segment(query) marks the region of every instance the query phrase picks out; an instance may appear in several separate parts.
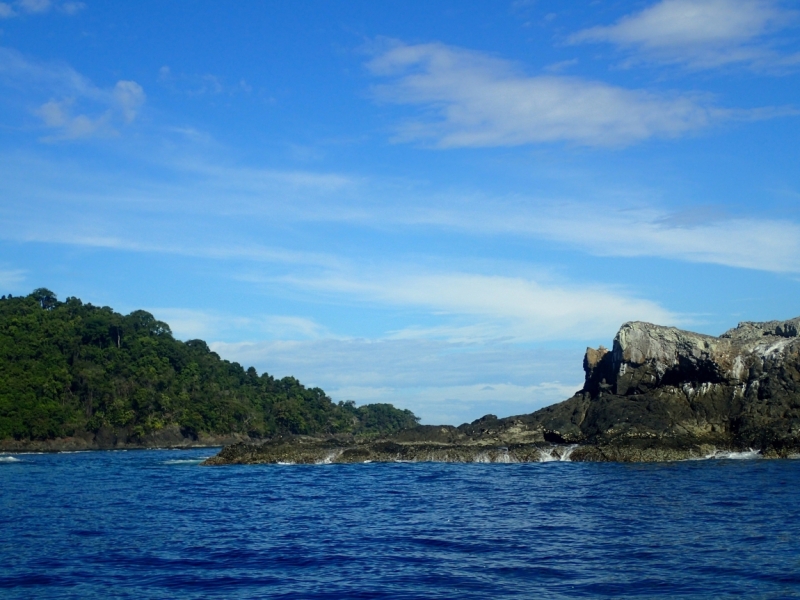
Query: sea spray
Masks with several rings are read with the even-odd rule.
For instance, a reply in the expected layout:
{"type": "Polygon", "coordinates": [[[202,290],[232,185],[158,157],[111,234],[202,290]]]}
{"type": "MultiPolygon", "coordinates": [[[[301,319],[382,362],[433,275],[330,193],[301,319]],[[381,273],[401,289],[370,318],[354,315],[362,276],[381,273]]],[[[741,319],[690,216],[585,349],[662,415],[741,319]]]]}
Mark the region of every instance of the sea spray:
{"type": "Polygon", "coordinates": [[[715,450],[702,458],[705,459],[713,459],[720,460],[718,459],[735,460],[747,460],[761,458],[761,453],[757,450],[751,448],[746,451],[721,451],[715,450]]]}
{"type": "Polygon", "coordinates": [[[570,456],[578,446],[577,444],[566,446],[556,446],[549,448],[544,448],[539,450],[539,462],[571,462],[570,456]]]}
{"type": "Polygon", "coordinates": [[[337,450],[327,453],[326,456],[321,460],[316,462],[315,464],[331,464],[342,454],[343,450],[337,450]]]}

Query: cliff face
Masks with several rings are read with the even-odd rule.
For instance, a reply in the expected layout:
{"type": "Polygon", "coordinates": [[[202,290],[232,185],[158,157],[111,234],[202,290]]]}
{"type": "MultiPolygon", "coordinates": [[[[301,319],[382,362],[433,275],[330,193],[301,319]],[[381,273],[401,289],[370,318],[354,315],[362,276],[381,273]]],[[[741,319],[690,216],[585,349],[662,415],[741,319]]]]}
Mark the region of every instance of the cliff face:
{"type": "Polygon", "coordinates": [[[781,453],[800,446],[800,318],[760,323],[744,322],[719,337],[715,337],[639,322],[627,323],[620,328],[611,349],[588,349],[584,361],[586,376],[584,388],[571,399],[528,416],[526,421],[566,441],[617,445],[639,439],[660,440],[664,443],[711,443],[737,447],[753,447],[781,453]]]}
{"type": "Polygon", "coordinates": [[[219,456],[209,460],[209,465],[236,462],[354,462],[393,460],[491,461],[502,462],[553,460],[646,461],[698,458],[722,451],[758,450],[764,456],[782,457],[800,454],[800,317],[789,321],[745,322],[718,337],[709,336],[641,322],[625,323],[618,332],[611,348],[588,349],[584,358],[585,384],[572,398],[533,413],[500,419],[491,414],[464,426],[420,426],[396,433],[388,440],[358,444],[285,438],[259,447],[240,444],[225,449],[219,456]]]}

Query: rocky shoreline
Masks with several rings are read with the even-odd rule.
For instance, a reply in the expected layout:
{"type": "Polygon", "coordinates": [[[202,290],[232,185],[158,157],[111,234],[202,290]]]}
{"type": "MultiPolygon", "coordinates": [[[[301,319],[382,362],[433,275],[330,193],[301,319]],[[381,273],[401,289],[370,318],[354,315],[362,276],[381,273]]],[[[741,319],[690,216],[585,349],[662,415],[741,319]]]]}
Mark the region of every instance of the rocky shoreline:
{"type": "Polygon", "coordinates": [[[630,440],[626,443],[596,444],[510,443],[506,446],[487,444],[416,442],[399,442],[395,439],[390,439],[353,443],[331,440],[285,438],[256,444],[243,442],[224,447],[218,454],[205,460],[203,465],[260,464],[344,464],[382,462],[514,463],[567,461],[572,462],[660,462],[722,458],[800,458],[800,448],[768,449],[762,450],[741,446],[732,446],[724,441],[697,443],[693,440],[670,439],[666,440],[630,440]]]}
{"type": "Polygon", "coordinates": [[[418,426],[379,440],[330,439],[283,437],[256,444],[240,442],[226,447],[205,465],[276,463],[341,463],[394,461],[497,462],[538,462],[560,459],[581,461],[651,462],[708,458],[728,452],[782,459],[800,455],[800,317],[785,321],[745,322],[717,337],[641,322],[626,323],[619,329],[611,350],[588,348],[584,360],[585,386],[568,400],[529,414],[500,419],[491,414],[463,426],[418,426]]]}
{"type": "Polygon", "coordinates": [[[245,442],[254,443],[249,437],[240,434],[222,435],[212,435],[201,433],[196,436],[186,435],[176,426],[168,426],[142,437],[127,436],[125,431],[106,429],[102,428],[97,432],[83,432],[71,437],[42,440],[22,440],[6,439],[0,440],[0,452],[10,453],[19,452],[72,452],[76,451],[169,448],[223,447],[245,442]]]}

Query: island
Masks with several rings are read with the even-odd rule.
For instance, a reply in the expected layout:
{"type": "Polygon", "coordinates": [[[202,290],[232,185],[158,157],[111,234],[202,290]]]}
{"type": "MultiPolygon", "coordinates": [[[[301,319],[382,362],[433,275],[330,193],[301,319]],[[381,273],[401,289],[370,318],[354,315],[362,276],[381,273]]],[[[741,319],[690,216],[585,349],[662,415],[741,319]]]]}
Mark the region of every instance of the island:
{"type": "Polygon", "coordinates": [[[582,389],[565,401],[528,414],[502,418],[490,414],[464,425],[421,425],[414,413],[386,404],[357,405],[347,401],[334,402],[321,388],[303,386],[295,377],[278,378],[221,358],[202,340],[175,340],[168,325],[142,309],[126,315],[70,297],[62,302],[48,289],[40,288],[25,296],[0,296],[0,452],[47,451],[169,447],[225,446],[207,465],[263,463],[358,463],[384,461],[516,462],[571,461],[665,461],[708,457],[728,453],[748,453],[768,457],[800,457],[800,317],[783,321],[745,322],[717,337],[641,322],[624,323],[610,348],[587,348],[583,364],[585,379],[582,389]]]}
{"type": "Polygon", "coordinates": [[[213,446],[270,439],[283,435],[338,436],[347,440],[383,436],[414,426],[420,421],[413,413],[385,404],[356,405],[348,401],[333,402],[321,388],[303,386],[295,377],[277,378],[220,358],[203,340],[175,340],[169,326],[142,309],[126,315],[70,297],[61,302],[51,290],[40,288],[25,296],[3,295],[0,299],[0,451],[48,451],[213,446]]]}
{"type": "Polygon", "coordinates": [[[268,463],[343,463],[389,461],[508,462],[535,462],[559,460],[643,462],[697,459],[729,453],[746,453],[768,457],[800,457],[800,317],[785,321],[745,322],[717,337],[641,322],[624,323],[614,338],[612,348],[587,348],[584,360],[585,382],[583,388],[567,400],[529,414],[502,418],[490,415],[461,426],[415,426],[375,439],[281,435],[259,444],[238,443],[224,447],[220,453],[204,462],[209,465],[268,463]]]}

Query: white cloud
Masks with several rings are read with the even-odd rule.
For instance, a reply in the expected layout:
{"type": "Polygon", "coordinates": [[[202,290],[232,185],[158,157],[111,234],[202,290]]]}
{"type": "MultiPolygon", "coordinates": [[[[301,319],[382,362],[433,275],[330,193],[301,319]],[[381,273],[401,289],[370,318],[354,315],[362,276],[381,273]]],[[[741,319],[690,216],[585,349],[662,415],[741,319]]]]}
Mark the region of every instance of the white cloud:
{"type": "Polygon", "coordinates": [[[276,341],[233,343],[212,342],[209,346],[225,359],[234,360],[245,366],[254,365],[261,372],[265,371],[277,377],[293,375],[306,385],[322,387],[335,401],[353,400],[359,403],[387,402],[413,411],[427,423],[444,423],[457,424],[471,421],[488,413],[504,416],[526,413],[567,398],[583,385],[582,348],[560,349],[534,349],[512,344],[467,344],[428,340],[352,339],[322,339],[309,341],[276,341]]]}
{"type": "Polygon", "coordinates": [[[797,20],[797,12],[784,9],[777,2],[769,0],[662,0],[637,13],[626,16],[613,25],[594,27],[578,32],[569,38],[570,43],[597,42],[608,42],[637,52],[632,59],[648,58],[670,63],[682,63],[695,68],[709,68],[732,63],[744,63],[766,66],[800,61],[800,56],[779,56],[764,39],[766,35],[786,27],[797,20]]]}
{"type": "Polygon", "coordinates": [[[702,97],[688,94],[656,94],[641,90],[631,90],[581,78],[550,75],[530,76],[521,73],[509,62],[480,53],[436,43],[413,45],[395,43],[372,59],[367,66],[373,74],[393,79],[390,83],[374,87],[376,97],[389,102],[422,106],[431,116],[402,125],[396,139],[429,141],[440,147],[473,147],[515,145],[563,141],[592,146],[614,146],[630,144],[654,137],[676,137],[701,129],[718,120],[729,118],[729,112],[715,107],[702,97]]]}
{"type": "Polygon", "coordinates": [[[78,13],[86,8],[86,4],[82,2],[76,2],[72,1],[63,3],[60,7],[61,11],[69,15],[73,15],[78,13]]]}
{"type": "Polygon", "coordinates": [[[109,126],[110,116],[108,112],[94,118],[81,114],[76,115],[72,114],[71,108],[74,102],[71,98],[60,102],[53,100],[45,103],[34,111],[42,120],[47,127],[58,130],[57,136],[46,139],[75,139],[88,137],[107,130],[109,126]]]}
{"type": "Polygon", "coordinates": [[[145,95],[141,86],[137,82],[121,80],[117,82],[112,92],[113,97],[117,107],[127,123],[131,123],[136,117],[139,109],[145,100],[145,95]]]}
{"type": "Polygon", "coordinates": [[[245,317],[204,310],[180,308],[162,308],[146,309],[159,319],[169,324],[173,333],[177,338],[186,340],[196,338],[221,340],[230,338],[245,339],[317,339],[331,334],[327,329],[312,319],[289,315],[259,315],[245,317]]]}
{"type": "Polygon", "coordinates": [[[166,131],[179,135],[192,142],[206,145],[210,144],[213,140],[212,136],[208,133],[189,126],[180,127],[178,126],[171,126],[166,128],[166,131]]]}
{"type": "Polygon", "coordinates": [[[229,84],[221,78],[212,74],[198,74],[174,73],[169,66],[165,65],[159,68],[158,75],[159,82],[173,92],[180,93],[190,96],[200,96],[226,94],[230,96],[242,93],[252,93],[252,87],[242,78],[235,84],[229,84]]]}
{"type": "Polygon", "coordinates": [[[618,193],[598,186],[572,193],[562,201],[531,196],[491,196],[472,192],[433,194],[424,189],[409,194],[407,184],[393,185],[335,173],[239,168],[189,161],[170,165],[177,182],[139,181],[96,172],[76,173],[68,164],[42,160],[26,161],[25,157],[8,153],[0,157],[0,192],[7,198],[0,223],[0,238],[12,240],[49,242],[218,259],[291,265],[323,269],[330,273],[347,273],[354,263],[328,252],[300,251],[283,239],[268,246],[260,232],[278,219],[283,223],[337,223],[368,231],[404,228],[422,233],[432,230],[547,240],[599,256],[654,257],[781,273],[800,273],[800,224],[788,218],[770,218],[757,212],[735,215],[698,210],[678,212],[646,200],[655,194],[650,190],[628,190],[622,202],[618,193]],[[32,199],[50,208],[34,217],[28,208],[32,199]],[[593,197],[591,202],[568,199],[575,197],[593,197]],[[203,231],[203,243],[198,242],[197,231],[203,231]],[[205,226],[213,218],[214,227],[205,226]]]}
{"type": "Polygon", "coordinates": [[[445,322],[441,326],[408,328],[393,333],[396,338],[422,337],[441,338],[453,340],[504,339],[522,342],[562,339],[587,339],[608,334],[624,321],[641,320],[665,324],[678,324],[681,318],[651,301],[645,300],[607,286],[584,284],[580,285],[544,283],[519,277],[492,276],[470,273],[435,273],[393,274],[390,269],[384,269],[384,273],[370,277],[361,273],[357,277],[340,274],[318,277],[284,277],[279,281],[302,289],[315,290],[325,294],[345,295],[356,301],[398,306],[423,308],[436,314],[445,322]]]}
{"type": "Polygon", "coordinates": [[[75,2],[71,1],[60,3],[55,3],[50,0],[17,0],[14,2],[0,2],[0,18],[9,18],[27,14],[34,15],[47,13],[54,7],[59,11],[68,15],[74,15],[82,10],[87,6],[82,2],[75,2]]]}
{"type": "Polygon", "coordinates": [[[18,269],[0,269],[0,287],[5,291],[18,289],[20,285],[25,279],[25,271],[18,269]]]}
{"type": "Polygon", "coordinates": [[[52,5],[51,0],[18,0],[17,5],[26,12],[31,13],[41,13],[49,11],[52,5]]]}
{"type": "MultiPolygon", "coordinates": [[[[153,240],[126,238],[106,234],[106,230],[115,228],[109,224],[83,223],[70,219],[71,227],[78,231],[64,231],[64,215],[61,215],[61,224],[56,222],[46,223],[40,222],[33,226],[29,223],[10,218],[0,219],[0,238],[13,241],[64,244],[68,245],[136,252],[172,255],[220,260],[238,260],[286,265],[337,268],[341,266],[343,261],[333,255],[252,244],[250,245],[220,243],[216,244],[194,245],[188,242],[179,244],[160,243],[153,240]]],[[[239,280],[247,280],[247,276],[239,276],[239,280]]],[[[254,278],[253,282],[260,282],[261,278],[254,278]]],[[[186,232],[188,238],[192,232],[186,232]]],[[[131,218],[126,221],[131,225],[131,218]]]]}
{"type": "Polygon", "coordinates": [[[602,202],[531,202],[532,208],[505,205],[501,202],[492,204],[489,210],[470,211],[420,210],[416,215],[418,221],[491,234],[512,234],[546,239],[585,250],[595,255],[636,257],[649,256],[775,272],[800,273],[800,224],[791,221],[753,217],[736,217],[699,210],[674,213],[655,206],[639,205],[615,206],[602,202]]]}
{"type": "Polygon", "coordinates": [[[110,89],[101,88],[67,65],[43,63],[27,59],[19,52],[6,48],[0,48],[0,83],[29,97],[48,95],[50,99],[38,105],[32,112],[40,117],[44,126],[54,131],[46,140],[76,139],[99,135],[116,135],[115,123],[128,124],[134,121],[145,100],[145,95],[141,86],[134,81],[120,80],[110,89]]]}
{"type": "Polygon", "coordinates": [[[379,387],[357,386],[325,389],[334,400],[354,400],[358,405],[377,402],[388,403],[410,410],[419,416],[423,424],[449,424],[456,425],[472,421],[490,413],[500,417],[526,414],[567,399],[582,387],[583,381],[578,379],[569,385],[556,381],[532,385],[518,385],[494,382],[469,385],[435,386],[421,388],[405,387],[379,387]]]}
{"type": "Polygon", "coordinates": [[[707,223],[688,225],[672,221],[668,212],[648,210],[588,215],[582,206],[571,216],[576,217],[579,210],[584,211],[578,220],[568,223],[564,216],[550,221],[552,235],[586,247],[596,254],[614,256],[656,256],[693,262],[719,264],[727,266],[778,272],[800,272],[800,225],[789,221],[749,218],[729,218],[707,223]]]}

